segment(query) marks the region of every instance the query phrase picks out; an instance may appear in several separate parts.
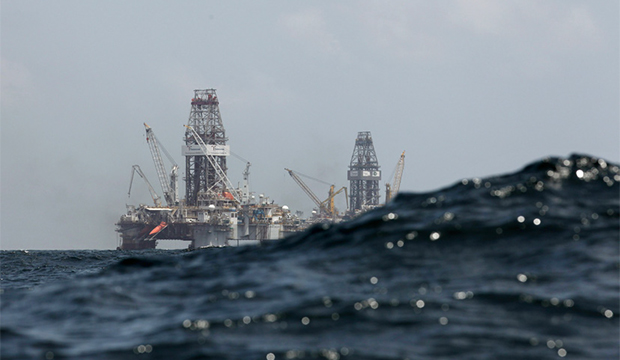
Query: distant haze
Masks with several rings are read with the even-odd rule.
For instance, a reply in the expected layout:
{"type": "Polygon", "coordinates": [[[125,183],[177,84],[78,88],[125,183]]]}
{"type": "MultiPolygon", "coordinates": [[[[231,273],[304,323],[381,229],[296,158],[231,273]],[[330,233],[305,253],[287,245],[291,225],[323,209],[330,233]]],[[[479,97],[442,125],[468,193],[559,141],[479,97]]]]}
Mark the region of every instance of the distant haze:
{"type": "MultiPolygon", "coordinates": [[[[161,195],[142,124],[146,121],[185,173],[181,147],[194,89],[217,88],[222,117],[232,152],[250,161],[251,190],[308,215],[314,205],[283,169],[289,168],[341,187],[349,185],[345,177],[358,131],[371,131],[384,180],[391,176],[404,149],[407,157],[400,191],[422,192],[446,186],[466,177],[481,177],[515,171],[530,162],[549,155],[565,156],[578,151],[616,162],[620,161],[619,67],[619,3],[615,1],[356,1],[270,2],[162,1],[47,1],[3,0],[1,7],[1,249],[114,249],[118,241],[114,225],[128,204],[152,203],[143,181],[135,179],[130,199],[127,195],[132,164],[139,164],[161,195]]],[[[241,181],[245,162],[230,156],[228,175],[235,184],[241,181]]],[[[328,185],[304,179],[320,198],[327,198],[328,185]]],[[[336,206],[345,210],[342,196],[336,206]]]]}

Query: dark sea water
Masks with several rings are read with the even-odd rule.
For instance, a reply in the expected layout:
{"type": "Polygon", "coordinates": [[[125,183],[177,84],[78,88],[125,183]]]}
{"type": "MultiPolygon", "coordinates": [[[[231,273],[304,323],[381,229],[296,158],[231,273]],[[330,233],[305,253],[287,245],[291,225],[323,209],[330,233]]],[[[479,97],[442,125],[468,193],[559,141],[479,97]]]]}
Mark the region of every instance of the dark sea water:
{"type": "Polygon", "coordinates": [[[619,165],[577,154],[567,159],[549,158],[528,165],[517,173],[483,179],[466,179],[437,192],[401,194],[391,204],[339,225],[317,227],[295,237],[260,247],[216,248],[193,251],[1,251],[1,359],[571,359],[619,359],[619,328],[620,278],[619,165]]]}

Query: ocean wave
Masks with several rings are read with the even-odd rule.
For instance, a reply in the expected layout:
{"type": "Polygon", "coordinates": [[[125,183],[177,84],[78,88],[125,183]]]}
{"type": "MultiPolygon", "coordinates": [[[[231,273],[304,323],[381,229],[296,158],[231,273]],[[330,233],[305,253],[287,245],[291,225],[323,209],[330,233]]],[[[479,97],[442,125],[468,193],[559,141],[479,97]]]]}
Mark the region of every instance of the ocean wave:
{"type": "Polygon", "coordinates": [[[201,249],[193,251],[145,251],[1,252],[2,268],[2,358],[130,359],[135,357],[189,359],[207,358],[230,359],[393,359],[480,358],[553,359],[564,357],[587,359],[619,358],[619,207],[620,167],[604,160],[584,155],[573,155],[568,158],[549,158],[531,163],[515,173],[481,179],[465,179],[436,192],[399,194],[391,203],[341,224],[320,224],[298,235],[262,246],[201,249]]]}

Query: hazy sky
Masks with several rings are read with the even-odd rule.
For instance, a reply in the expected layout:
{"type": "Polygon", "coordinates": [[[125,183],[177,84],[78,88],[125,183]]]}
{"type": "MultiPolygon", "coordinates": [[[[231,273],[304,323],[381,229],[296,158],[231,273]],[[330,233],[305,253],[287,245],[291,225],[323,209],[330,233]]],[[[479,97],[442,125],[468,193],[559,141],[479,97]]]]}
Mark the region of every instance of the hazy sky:
{"type": "MultiPolygon", "coordinates": [[[[130,199],[127,195],[132,164],[139,164],[161,194],[142,123],[148,123],[185,173],[180,149],[194,89],[217,88],[222,118],[232,151],[252,162],[250,179],[253,192],[267,194],[278,203],[309,214],[313,204],[283,169],[287,167],[340,186],[348,186],[346,175],[358,131],[371,131],[385,180],[392,174],[402,150],[407,152],[401,190],[420,192],[441,188],[466,177],[481,177],[515,171],[528,163],[550,155],[565,156],[578,151],[616,162],[620,161],[619,96],[619,1],[482,1],[263,1],[45,1],[1,0],[1,249],[114,249],[119,241],[113,227],[128,203],[151,203],[144,183],[135,181],[130,199]]],[[[230,157],[229,176],[235,184],[242,180],[243,162],[230,157]]],[[[328,186],[305,180],[321,199],[327,197],[328,186]]]]}

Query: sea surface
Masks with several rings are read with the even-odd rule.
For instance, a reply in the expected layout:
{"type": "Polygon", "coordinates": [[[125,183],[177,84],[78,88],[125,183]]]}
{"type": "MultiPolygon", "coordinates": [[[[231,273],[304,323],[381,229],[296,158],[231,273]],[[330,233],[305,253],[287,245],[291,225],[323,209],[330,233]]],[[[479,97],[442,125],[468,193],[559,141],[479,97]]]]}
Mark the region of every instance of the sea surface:
{"type": "Polygon", "coordinates": [[[401,194],[391,203],[343,224],[318,226],[293,237],[266,245],[195,250],[110,251],[0,251],[1,270],[0,357],[4,359],[562,359],[618,359],[620,355],[619,306],[620,302],[619,203],[620,167],[604,160],[583,155],[573,155],[568,158],[548,158],[528,164],[519,172],[482,179],[465,179],[435,192],[401,194]]]}

